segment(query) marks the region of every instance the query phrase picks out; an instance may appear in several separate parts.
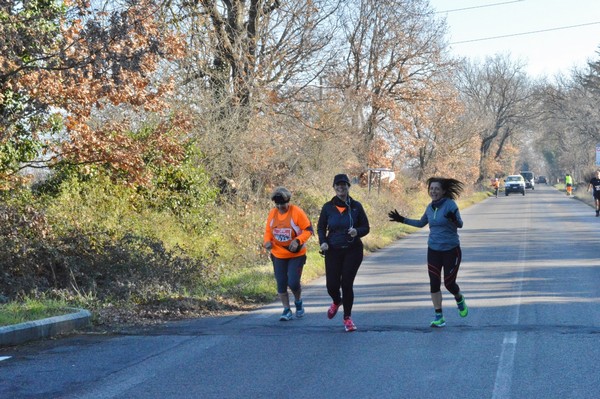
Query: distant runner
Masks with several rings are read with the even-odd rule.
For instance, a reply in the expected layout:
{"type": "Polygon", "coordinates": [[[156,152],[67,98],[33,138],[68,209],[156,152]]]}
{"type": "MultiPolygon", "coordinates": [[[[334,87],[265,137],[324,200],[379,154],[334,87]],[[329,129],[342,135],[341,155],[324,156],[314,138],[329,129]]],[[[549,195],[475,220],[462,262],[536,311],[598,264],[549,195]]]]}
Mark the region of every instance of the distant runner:
{"type": "Polygon", "coordinates": [[[593,197],[595,201],[595,208],[596,216],[597,218],[600,214],[600,170],[596,171],[596,176],[591,179],[589,183],[587,191],[589,192],[592,188],[593,190],[593,197]]]}
{"type": "Polygon", "coordinates": [[[573,181],[571,176],[568,172],[565,177],[565,181],[566,187],[567,196],[571,196],[572,195],[572,191],[573,181]]]}
{"type": "Polygon", "coordinates": [[[494,190],[495,197],[498,197],[499,185],[499,180],[500,179],[496,178],[494,179],[493,179],[491,184],[492,186],[493,192],[494,190]]]}

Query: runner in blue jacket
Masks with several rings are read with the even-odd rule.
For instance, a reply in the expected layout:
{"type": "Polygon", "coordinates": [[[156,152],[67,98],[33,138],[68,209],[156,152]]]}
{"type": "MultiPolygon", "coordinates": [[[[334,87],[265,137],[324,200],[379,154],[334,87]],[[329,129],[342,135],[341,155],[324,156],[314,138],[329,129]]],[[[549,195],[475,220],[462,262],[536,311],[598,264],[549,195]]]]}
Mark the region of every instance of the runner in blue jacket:
{"type": "Polygon", "coordinates": [[[442,309],[441,279],[442,269],[444,273],[444,284],[446,288],[454,297],[461,317],[466,317],[468,313],[468,308],[465,300],[456,281],[462,255],[458,232],[458,228],[463,228],[463,223],[456,200],[464,188],[463,183],[454,179],[431,177],[427,182],[429,195],[432,201],[427,207],[421,219],[411,219],[401,216],[396,209],[388,213],[390,220],[421,228],[429,224],[430,232],[428,240],[428,251],[427,258],[431,297],[435,312],[435,318],[431,323],[431,327],[445,327],[445,322],[442,309]]]}

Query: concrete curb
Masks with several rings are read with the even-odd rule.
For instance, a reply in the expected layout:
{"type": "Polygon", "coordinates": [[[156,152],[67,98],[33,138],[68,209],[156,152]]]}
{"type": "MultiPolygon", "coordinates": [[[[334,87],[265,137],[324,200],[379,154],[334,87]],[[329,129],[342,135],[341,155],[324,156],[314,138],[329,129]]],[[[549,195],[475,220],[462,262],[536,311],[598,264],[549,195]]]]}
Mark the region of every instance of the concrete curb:
{"type": "Polygon", "coordinates": [[[11,346],[18,345],[29,341],[52,337],[61,334],[86,327],[90,324],[91,314],[88,310],[71,308],[75,312],[69,314],[8,326],[0,327],[0,347],[11,346]]]}

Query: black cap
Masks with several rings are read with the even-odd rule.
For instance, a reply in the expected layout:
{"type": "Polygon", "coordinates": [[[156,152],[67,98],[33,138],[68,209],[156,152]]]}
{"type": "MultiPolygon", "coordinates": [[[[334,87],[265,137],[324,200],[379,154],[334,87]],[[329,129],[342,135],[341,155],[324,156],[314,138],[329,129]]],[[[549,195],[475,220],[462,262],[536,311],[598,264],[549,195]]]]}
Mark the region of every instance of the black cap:
{"type": "Polygon", "coordinates": [[[348,186],[352,185],[350,183],[349,177],[345,174],[338,174],[334,176],[333,185],[335,185],[341,182],[345,182],[349,185],[348,186]]]}

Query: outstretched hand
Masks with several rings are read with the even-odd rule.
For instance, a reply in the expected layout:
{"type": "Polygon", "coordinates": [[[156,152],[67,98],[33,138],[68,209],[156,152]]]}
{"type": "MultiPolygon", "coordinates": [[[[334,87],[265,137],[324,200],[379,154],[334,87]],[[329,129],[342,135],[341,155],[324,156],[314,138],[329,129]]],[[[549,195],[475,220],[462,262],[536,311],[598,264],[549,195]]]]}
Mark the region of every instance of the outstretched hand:
{"type": "Polygon", "coordinates": [[[401,223],[403,223],[405,219],[405,217],[401,216],[395,208],[393,211],[391,211],[388,213],[389,221],[393,221],[401,223]]]}

